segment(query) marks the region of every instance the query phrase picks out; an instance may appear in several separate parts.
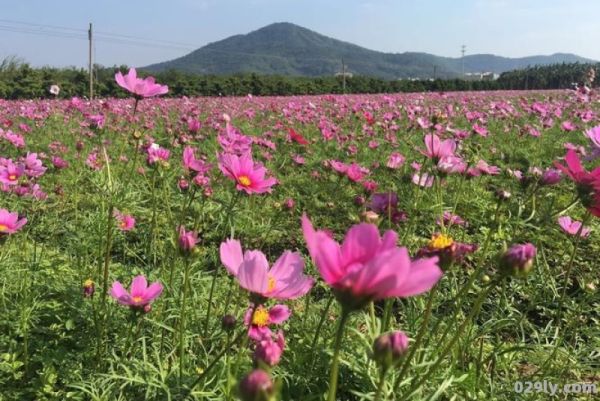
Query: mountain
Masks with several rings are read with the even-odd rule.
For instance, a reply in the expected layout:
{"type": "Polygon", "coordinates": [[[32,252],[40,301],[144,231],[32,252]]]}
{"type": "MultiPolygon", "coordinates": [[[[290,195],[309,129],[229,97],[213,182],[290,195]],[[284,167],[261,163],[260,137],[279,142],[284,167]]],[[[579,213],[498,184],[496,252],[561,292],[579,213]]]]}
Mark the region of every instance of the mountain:
{"type": "Polygon", "coordinates": [[[498,73],[534,65],[544,65],[568,62],[577,62],[586,63],[595,61],[571,54],[555,54],[548,56],[535,56],[520,58],[508,58],[487,54],[466,55],[463,59],[436,56],[431,54],[414,52],[396,53],[387,53],[370,50],[353,44],[328,37],[302,27],[289,23],[275,23],[244,35],[236,35],[207,45],[177,59],[147,66],[141,69],[151,72],[159,72],[173,69],[185,72],[205,74],[221,74],[250,73],[301,76],[329,76],[342,71],[342,59],[346,67],[346,71],[353,74],[378,77],[388,79],[411,78],[448,77],[460,76],[464,60],[464,72],[491,72],[498,73]]]}

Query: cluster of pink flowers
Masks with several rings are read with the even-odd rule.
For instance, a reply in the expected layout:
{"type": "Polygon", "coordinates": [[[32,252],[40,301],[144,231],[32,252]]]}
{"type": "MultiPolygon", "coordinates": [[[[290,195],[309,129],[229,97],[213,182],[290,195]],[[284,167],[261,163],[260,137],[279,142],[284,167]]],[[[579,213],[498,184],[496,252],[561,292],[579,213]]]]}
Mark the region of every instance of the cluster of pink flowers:
{"type": "Polygon", "coordinates": [[[41,200],[46,199],[47,195],[42,190],[36,180],[43,176],[47,169],[43,165],[42,161],[38,157],[38,153],[28,153],[26,156],[21,158],[16,162],[11,159],[0,158],[0,191],[13,193],[19,196],[30,196],[41,200]]]}

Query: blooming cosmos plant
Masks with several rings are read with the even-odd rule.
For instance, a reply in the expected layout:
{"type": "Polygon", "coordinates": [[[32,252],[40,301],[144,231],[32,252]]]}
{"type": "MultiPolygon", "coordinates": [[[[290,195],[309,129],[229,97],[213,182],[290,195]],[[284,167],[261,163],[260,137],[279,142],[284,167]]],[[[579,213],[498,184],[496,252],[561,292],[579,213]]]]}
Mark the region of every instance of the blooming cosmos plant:
{"type": "Polygon", "coordinates": [[[583,238],[590,236],[591,229],[588,227],[582,227],[582,222],[573,220],[568,216],[562,216],[558,218],[558,223],[563,231],[568,234],[574,236],[578,235],[583,238]]]}
{"type": "Polygon", "coordinates": [[[362,223],[351,227],[341,245],[331,238],[326,232],[315,230],[308,217],[304,215],[302,219],[302,228],[309,252],[320,274],[327,284],[332,287],[338,299],[344,307],[352,309],[360,308],[370,301],[393,297],[407,297],[420,294],[432,288],[442,276],[437,257],[419,259],[411,261],[407,248],[396,246],[398,237],[394,231],[389,230],[381,238],[376,225],[362,223]]]}
{"type": "Polygon", "coordinates": [[[576,151],[569,149],[565,157],[566,166],[555,161],[555,166],[568,176],[574,181],[577,187],[579,195],[583,205],[587,208],[590,213],[597,217],[600,217],[600,166],[590,172],[586,171],[583,167],[576,151]]]}
{"type": "Polygon", "coordinates": [[[26,218],[19,219],[18,213],[12,213],[5,209],[0,209],[0,235],[13,234],[21,229],[27,222],[26,218]]]}
{"type": "Polygon", "coordinates": [[[118,85],[132,93],[137,97],[143,98],[166,94],[168,91],[168,86],[157,84],[152,76],[142,79],[137,77],[137,73],[135,68],[131,68],[126,76],[119,72],[115,73],[115,79],[118,85]]]}
{"type": "Polygon", "coordinates": [[[112,286],[111,292],[111,296],[121,304],[127,306],[144,309],[162,293],[163,287],[160,282],[155,282],[148,286],[146,278],[142,275],[138,275],[132,280],[130,292],[127,292],[119,281],[115,281],[112,286]]]}
{"type": "Polygon", "coordinates": [[[237,190],[244,191],[248,194],[258,194],[267,192],[271,193],[271,187],[278,182],[274,177],[265,178],[267,170],[262,164],[253,162],[251,154],[245,154],[240,156],[233,154],[222,153],[218,155],[219,168],[225,176],[235,181],[237,190]]]}
{"type": "Polygon", "coordinates": [[[255,250],[247,250],[243,253],[240,241],[229,239],[220,245],[220,255],[221,261],[231,275],[236,276],[241,287],[252,293],[267,298],[282,299],[294,299],[304,295],[313,287],[314,279],[303,274],[304,263],[301,257],[297,252],[285,251],[270,269],[266,257],[262,252],[255,250]]]}

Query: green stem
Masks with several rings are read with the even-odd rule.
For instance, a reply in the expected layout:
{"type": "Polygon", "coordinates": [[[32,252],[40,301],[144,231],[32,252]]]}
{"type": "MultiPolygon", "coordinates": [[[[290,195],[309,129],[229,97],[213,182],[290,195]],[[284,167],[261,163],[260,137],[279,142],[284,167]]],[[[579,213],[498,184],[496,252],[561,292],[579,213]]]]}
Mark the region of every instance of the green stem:
{"type": "Polygon", "coordinates": [[[410,348],[409,352],[402,364],[400,371],[397,377],[394,389],[394,393],[396,391],[402,381],[402,380],[410,365],[410,363],[421,343],[423,339],[428,326],[428,324],[431,314],[433,302],[437,291],[438,286],[437,285],[430,290],[425,312],[422,323],[414,343],[410,348]]]}
{"type": "Polygon", "coordinates": [[[209,295],[209,299],[207,307],[207,311],[205,319],[204,329],[203,332],[204,337],[206,337],[208,333],[210,318],[211,311],[212,307],[212,302],[214,294],[215,287],[218,275],[219,269],[215,268],[212,281],[209,295]]]}
{"type": "Polygon", "coordinates": [[[381,369],[380,377],[378,383],[374,399],[374,401],[379,401],[381,398],[383,388],[385,384],[385,378],[387,371],[387,369],[381,369]]]}
{"type": "Polygon", "coordinates": [[[429,379],[438,369],[442,362],[452,349],[461,336],[467,326],[478,314],[483,302],[492,289],[496,286],[497,280],[491,282],[488,287],[480,292],[469,314],[458,328],[453,338],[447,343],[434,363],[420,380],[414,381],[408,391],[402,399],[407,399],[429,379]]]}
{"type": "Polygon", "coordinates": [[[232,341],[228,342],[222,350],[204,370],[192,384],[186,392],[185,396],[182,398],[183,400],[187,399],[193,390],[207,375],[212,369],[220,360],[231,348],[234,345],[246,334],[246,330],[242,330],[232,341]]]}
{"type": "Polygon", "coordinates": [[[114,207],[111,201],[108,209],[107,222],[106,243],[104,259],[103,280],[102,306],[105,307],[107,295],[108,295],[108,286],[110,258],[111,249],[112,245],[113,218],[114,207]]]}
{"type": "Polygon", "coordinates": [[[190,264],[189,257],[187,254],[185,257],[185,263],[183,284],[181,311],[180,310],[179,344],[179,377],[180,383],[183,376],[184,364],[184,352],[185,348],[184,335],[185,330],[186,308],[187,297],[189,285],[188,284],[189,280],[189,276],[190,264]]]}
{"type": "Polygon", "coordinates": [[[336,397],[337,388],[339,372],[339,355],[343,336],[345,327],[349,314],[350,313],[346,309],[342,308],[342,312],[338,326],[335,339],[334,348],[334,352],[330,369],[329,390],[328,394],[327,401],[335,401],[336,397]]]}
{"type": "MultiPolygon", "coordinates": [[[[311,350],[315,350],[320,334],[323,325],[329,312],[329,310],[333,302],[334,298],[335,297],[331,296],[328,301],[328,302],[321,315],[319,322],[315,331],[315,334],[311,343],[311,350]]],[[[314,351],[310,354],[312,355],[311,359],[314,359],[314,351]]],[[[312,366],[312,362],[311,360],[311,364],[312,366]]]]}

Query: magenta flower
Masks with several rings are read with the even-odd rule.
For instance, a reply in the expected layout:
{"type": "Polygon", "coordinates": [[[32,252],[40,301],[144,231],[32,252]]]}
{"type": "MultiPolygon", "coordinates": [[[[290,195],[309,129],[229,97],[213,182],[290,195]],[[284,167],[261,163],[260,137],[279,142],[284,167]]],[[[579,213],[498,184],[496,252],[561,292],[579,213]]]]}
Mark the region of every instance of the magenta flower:
{"type": "Polygon", "coordinates": [[[285,347],[285,339],[282,331],[278,331],[275,340],[270,336],[265,337],[258,341],[256,344],[253,356],[255,363],[262,362],[272,367],[278,364],[285,347]]]}
{"type": "Polygon", "coordinates": [[[246,154],[239,156],[232,154],[222,153],[218,155],[219,167],[225,176],[235,181],[237,190],[244,191],[248,194],[259,194],[272,191],[271,187],[278,183],[274,177],[265,178],[267,170],[262,164],[254,162],[250,154],[246,154]]]}
{"type": "Polygon", "coordinates": [[[148,286],[146,278],[142,275],[138,275],[132,280],[130,293],[126,291],[121,283],[117,281],[114,282],[111,289],[111,296],[121,304],[133,308],[140,309],[144,309],[162,293],[163,287],[160,282],[155,282],[148,286]]]}
{"type": "Polygon", "coordinates": [[[259,305],[255,308],[251,305],[246,312],[244,318],[245,325],[249,326],[248,336],[255,341],[259,341],[265,338],[273,336],[269,326],[275,324],[280,324],[286,321],[290,317],[291,312],[287,306],[283,305],[276,305],[268,309],[266,309],[263,305],[259,305]]]}
{"type": "Polygon", "coordinates": [[[437,169],[441,172],[445,174],[461,174],[465,172],[467,168],[467,165],[462,158],[455,156],[447,156],[440,158],[437,164],[437,169]]]}
{"type": "Polygon", "coordinates": [[[591,229],[587,227],[582,227],[582,222],[573,220],[568,216],[563,216],[558,218],[558,223],[564,232],[570,235],[575,236],[579,235],[580,237],[585,238],[590,235],[591,229]]]}
{"type": "Polygon", "coordinates": [[[118,228],[122,231],[131,231],[135,226],[136,221],[134,217],[130,215],[126,215],[117,210],[115,210],[113,214],[113,215],[116,219],[118,224],[118,228]]]}
{"type": "Polygon", "coordinates": [[[322,278],[332,289],[343,306],[352,309],[360,308],[370,301],[393,297],[407,297],[417,295],[430,290],[442,276],[437,257],[420,259],[411,261],[407,248],[396,246],[397,234],[390,229],[381,238],[376,225],[362,223],[351,227],[341,245],[336,242],[324,231],[315,231],[307,216],[303,215],[302,228],[309,252],[322,278]]]}
{"type": "Polygon", "coordinates": [[[566,166],[555,161],[555,166],[568,176],[575,182],[580,197],[584,206],[596,217],[600,217],[600,166],[589,172],[584,169],[578,156],[575,150],[569,149],[565,157],[566,166]]]}
{"type": "Polygon", "coordinates": [[[178,243],[181,250],[185,252],[190,252],[195,248],[198,241],[198,236],[196,232],[190,231],[186,231],[184,227],[180,226],[178,231],[179,231],[178,243]]]}
{"type": "Polygon", "coordinates": [[[157,143],[152,143],[147,150],[147,160],[150,165],[154,164],[158,162],[162,163],[166,163],[168,161],[170,154],[169,150],[161,147],[157,143]]]}
{"type": "Polygon", "coordinates": [[[536,257],[537,251],[536,247],[530,243],[523,244],[516,244],[511,246],[501,257],[500,262],[500,266],[503,270],[504,273],[518,277],[525,277],[531,271],[535,257],[536,257]]]}
{"type": "Polygon", "coordinates": [[[128,74],[124,76],[121,72],[115,73],[115,79],[118,85],[130,92],[139,98],[143,98],[166,94],[168,91],[168,86],[155,83],[155,79],[152,77],[148,77],[144,79],[137,78],[137,73],[135,68],[130,68],[128,74]]]}
{"type": "Polygon", "coordinates": [[[428,188],[433,186],[434,178],[434,176],[426,173],[420,174],[415,173],[412,177],[412,182],[416,185],[417,185],[421,187],[428,188]]]}
{"type": "Polygon", "coordinates": [[[5,209],[0,209],[0,235],[13,234],[20,230],[27,222],[26,218],[19,219],[18,213],[12,213],[5,209]]]}
{"type": "Polygon", "coordinates": [[[43,165],[42,161],[38,157],[37,153],[28,153],[26,157],[22,159],[25,166],[25,173],[27,176],[36,178],[42,176],[47,169],[43,165]]]}
{"type": "Polygon", "coordinates": [[[274,384],[269,374],[263,370],[259,369],[255,369],[241,380],[239,388],[240,397],[242,401],[255,401],[268,400],[272,399],[275,391],[274,384]]]}
{"type": "Polygon", "coordinates": [[[405,158],[402,154],[395,152],[390,155],[386,164],[387,167],[393,169],[397,169],[403,165],[405,161],[405,158]]]}
{"type": "Polygon", "coordinates": [[[194,150],[192,147],[186,146],[183,152],[183,166],[186,171],[194,171],[199,174],[203,175],[210,170],[210,165],[204,161],[199,159],[196,159],[194,150]]]}
{"type": "Polygon", "coordinates": [[[440,139],[437,135],[432,133],[433,134],[426,134],[424,139],[426,150],[420,152],[431,159],[438,160],[443,157],[453,156],[456,149],[456,143],[453,139],[449,139],[442,141],[440,139]]]}
{"type": "Polygon", "coordinates": [[[6,162],[4,165],[0,165],[0,183],[7,185],[18,185],[20,177],[24,174],[25,170],[24,166],[15,164],[10,160],[6,160],[6,162]]]}
{"type": "Polygon", "coordinates": [[[286,251],[278,258],[274,265],[270,268],[266,257],[262,252],[255,250],[242,252],[241,243],[236,240],[230,239],[220,244],[220,257],[223,264],[230,273],[237,278],[241,287],[252,293],[267,298],[281,299],[294,299],[304,295],[313,287],[314,279],[303,274],[304,262],[300,255],[296,252],[286,251]]]}
{"type": "Polygon", "coordinates": [[[489,165],[486,161],[482,160],[479,160],[475,167],[480,173],[490,175],[498,175],[500,172],[500,168],[496,166],[489,165]]]}

